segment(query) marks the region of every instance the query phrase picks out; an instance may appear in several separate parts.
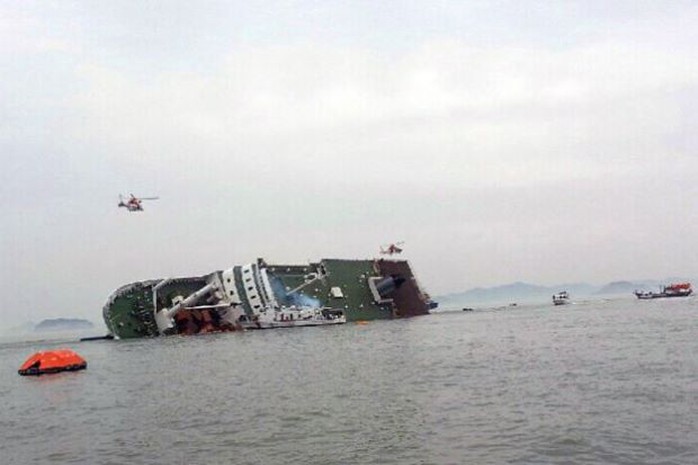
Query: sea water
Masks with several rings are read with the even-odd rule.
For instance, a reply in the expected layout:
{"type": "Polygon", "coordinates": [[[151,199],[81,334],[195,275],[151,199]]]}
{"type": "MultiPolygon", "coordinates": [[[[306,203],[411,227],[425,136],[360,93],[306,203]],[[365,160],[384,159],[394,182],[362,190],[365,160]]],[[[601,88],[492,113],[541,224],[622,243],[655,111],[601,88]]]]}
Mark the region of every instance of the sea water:
{"type": "Polygon", "coordinates": [[[14,464],[504,464],[698,464],[698,298],[640,301],[628,299],[599,300],[558,307],[547,304],[469,312],[449,312],[408,319],[336,326],[123,341],[76,342],[71,339],[0,343],[0,463],[14,464]],[[70,347],[88,359],[87,371],[21,378],[15,371],[32,352],[57,347],[70,347]]]}

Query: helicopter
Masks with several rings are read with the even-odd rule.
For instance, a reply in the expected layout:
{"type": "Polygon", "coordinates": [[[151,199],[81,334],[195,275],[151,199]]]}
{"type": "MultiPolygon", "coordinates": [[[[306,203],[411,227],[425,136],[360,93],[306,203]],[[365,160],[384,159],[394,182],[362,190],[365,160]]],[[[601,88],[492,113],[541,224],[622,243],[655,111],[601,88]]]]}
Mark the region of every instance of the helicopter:
{"type": "Polygon", "coordinates": [[[122,207],[126,208],[130,212],[143,211],[142,201],[147,200],[156,200],[160,197],[137,197],[130,193],[130,198],[125,201],[122,195],[120,193],[118,207],[122,207]]]}
{"type": "Polygon", "coordinates": [[[401,246],[404,244],[404,241],[400,241],[386,245],[380,246],[380,254],[387,255],[391,255],[398,254],[402,253],[403,249],[401,246]]]}

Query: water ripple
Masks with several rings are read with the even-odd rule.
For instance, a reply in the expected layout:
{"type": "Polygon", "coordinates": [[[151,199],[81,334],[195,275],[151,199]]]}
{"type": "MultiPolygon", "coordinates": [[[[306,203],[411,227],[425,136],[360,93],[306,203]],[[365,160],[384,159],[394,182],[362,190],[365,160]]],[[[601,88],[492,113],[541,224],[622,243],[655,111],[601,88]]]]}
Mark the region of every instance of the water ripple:
{"type": "Polygon", "coordinates": [[[384,464],[698,464],[698,306],[691,300],[666,306],[661,303],[624,300],[590,303],[562,310],[547,307],[485,312],[441,314],[415,319],[326,328],[115,342],[72,343],[53,341],[0,344],[0,367],[7,375],[0,377],[0,392],[6,404],[0,417],[2,463],[177,464],[316,464],[339,463],[384,464]],[[17,367],[34,350],[69,345],[89,359],[88,371],[31,379],[15,376],[17,367]]]}

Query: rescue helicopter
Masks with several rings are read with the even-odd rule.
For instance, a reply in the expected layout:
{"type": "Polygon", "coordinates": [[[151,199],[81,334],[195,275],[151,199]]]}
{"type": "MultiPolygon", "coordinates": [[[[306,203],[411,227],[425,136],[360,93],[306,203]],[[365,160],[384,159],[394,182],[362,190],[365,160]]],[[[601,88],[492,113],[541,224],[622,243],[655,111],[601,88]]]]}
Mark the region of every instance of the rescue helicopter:
{"type": "Polygon", "coordinates": [[[403,241],[393,243],[389,244],[380,246],[380,254],[385,255],[393,255],[402,253],[403,249],[401,246],[405,243],[403,241]]]}
{"type": "Polygon", "coordinates": [[[128,212],[143,211],[142,201],[147,200],[156,200],[160,197],[137,197],[130,193],[130,197],[126,201],[120,193],[118,207],[122,207],[126,208],[128,212]]]}

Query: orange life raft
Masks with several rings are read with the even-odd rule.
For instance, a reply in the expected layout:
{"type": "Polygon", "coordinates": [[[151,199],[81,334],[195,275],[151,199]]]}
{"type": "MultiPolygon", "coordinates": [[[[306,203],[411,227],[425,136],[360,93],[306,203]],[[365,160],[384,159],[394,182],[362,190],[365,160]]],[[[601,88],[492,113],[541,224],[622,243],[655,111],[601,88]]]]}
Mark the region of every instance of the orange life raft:
{"type": "Polygon", "coordinates": [[[64,371],[74,371],[86,369],[87,363],[83,358],[71,350],[67,349],[60,349],[56,350],[38,352],[27,359],[18,371],[19,375],[26,376],[56,373],[64,371]]]}

